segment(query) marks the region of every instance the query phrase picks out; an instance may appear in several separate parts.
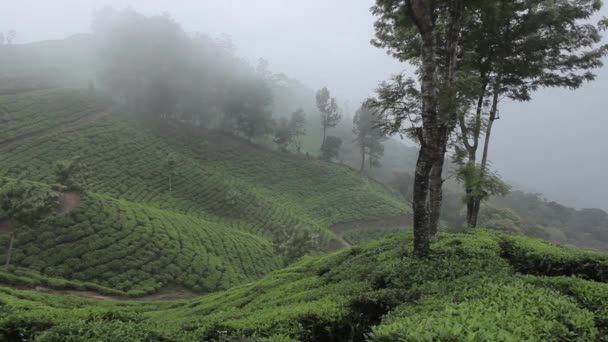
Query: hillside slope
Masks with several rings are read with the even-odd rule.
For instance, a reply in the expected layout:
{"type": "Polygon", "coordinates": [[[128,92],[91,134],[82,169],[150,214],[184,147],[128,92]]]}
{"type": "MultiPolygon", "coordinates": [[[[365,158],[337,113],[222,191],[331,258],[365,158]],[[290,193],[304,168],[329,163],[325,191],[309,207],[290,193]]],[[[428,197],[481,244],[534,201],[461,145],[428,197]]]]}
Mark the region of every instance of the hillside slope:
{"type": "MultiPolygon", "coordinates": [[[[263,238],[201,219],[95,194],[88,194],[82,198],[79,206],[68,214],[49,217],[36,227],[19,226],[13,263],[21,267],[40,272],[46,275],[93,283],[131,295],[141,295],[156,292],[167,286],[178,286],[197,292],[208,292],[227,288],[259,277],[283,265],[282,260],[274,254],[273,246],[263,238]]],[[[4,252],[0,258],[4,264],[4,252]]]]}
{"type": "MultiPolygon", "coordinates": [[[[11,176],[24,172],[33,180],[52,183],[51,164],[57,160],[80,156],[87,167],[88,189],[114,197],[211,219],[285,242],[299,234],[307,233],[318,240],[312,248],[324,245],[332,237],[327,229],[331,224],[369,218],[403,215],[407,212],[406,205],[377,183],[359,175],[347,168],[324,162],[271,151],[219,133],[210,132],[179,140],[175,136],[183,137],[185,133],[176,128],[163,137],[149,129],[115,114],[101,118],[85,127],[55,135],[22,140],[18,145],[5,148],[0,144],[0,174],[11,176]],[[166,161],[170,154],[177,160],[177,169],[170,189],[166,161]]],[[[73,116],[72,110],[80,113],[81,109],[64,100],[61,92],[52,91],[43,98],[32,97],[19,108],[13,104],[11,116],[22,116],[38,109],[39,116],[73,116]],[[49,97],[56,99],[53,107],[48,107],[49,97]]],[[[16,96],[2,96],[0,103],[8,102],[16,96]]]]}
{"type": "Polygon", "coordinates": [[[29,180],[50,184],[56,182],[53,166],[54,162],[79,156],[84,166],[85,189],[89,195],[83,198],[83,207],[55,222],[33,228],[24,228],[17,231],[15,265],[40,271],[44,274],[97,283],[115,290],[141,294],[158,290],[171,279],[175,284],[196,291],[211,291],[256,278],[282,264],[273,254],[293,260],[304,254],[323,251],[334,236],[329,227],[336,223],[404,215],[409,211],[405,203],[378,183],[346,167],[302,156],[276,152],[219,132],[198,130],[178,123],[164,122],[159,126],[145,125],[123,114],[109,112],[110,102],[87,92],[64,90],[45,90],[0,96],[0,121],[9,123],[0,135],[0,176],[16,177],[22,175],[29,180]],[[105,254],[120,255],[129,259],[124,263],[117,257],[105,258],[105,254]],[[175,171],[168,168],[168,157],[176,161],[175,171]],[[193,259],[171,265],[172,260],[179,257],[193,259]],[[88,251],[83,258],[77,258],[77,251],[88,251]],[[173,248],[181,241],[180,249],[173,248]]]}
{"type": "Polygon", "coordinates": [[[404,341],[455,340],[486,341],[555,340],[606,341],[608,333],[608,255],[561,248],[541,241],[482,231],[470,231],[466,233],[444,233],[433,245],[432,259],[411,258],[412,235],[406,233],[326,256],[306,259],[288,268],[274,272],[258,281],[195,299],[169,302],[103,302],[0,287],[0,300],[4,309],[0,312],[0,336],[45,341],[58,341],[66,339],[108,341],[114,340],[211,341],[364,341],[404,341]]]}

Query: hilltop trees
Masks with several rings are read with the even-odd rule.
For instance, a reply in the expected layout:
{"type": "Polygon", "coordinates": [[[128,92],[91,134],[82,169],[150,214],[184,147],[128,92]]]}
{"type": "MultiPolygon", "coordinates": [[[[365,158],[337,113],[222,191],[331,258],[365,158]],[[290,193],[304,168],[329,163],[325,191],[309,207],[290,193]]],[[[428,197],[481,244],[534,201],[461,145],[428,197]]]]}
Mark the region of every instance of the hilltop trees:
{"type": "Polygon", "coordinates": [[[13,229],[10,238],[6,257],[5,266],[8,270],[11,260],[17,225],[22,224],[34,224],[52,210],[56,204],[57,200],[57,194],[46,187],[37,186],[26,182],[20,178],[16,180],[10,180],[2,179],[0,182],[0,213],[8,219],[13,229]]]}
{"type": "Polygon", "coordinates": [[[289,121],[289,126],[292,137],[292,141],[297,152],[301,152],[302,143],[301,142],[300,137],[306,134],[306,127],[305,129],[306,121],[306,114],[301,108],[293,112],[289,121]]]}
{"type": "Polygon", "coordinates": [[[371,12],[378,17],[375,24],[376,38],[372,42],[375,46],[385,48],[394,57],[417,65],[421,83],[421,101],[420,120],[421,124],[416,130],[416,136],[420,145],[420,149],[414,179],[413,201],[414,219],[414,253],[419,256],[427,256],[430,251],[430,238],[437,230],[442,198],[442,178],[443,164],[453,117],[457,108],[455,90],[461,32],[466,11],[465,0],[457,0],[446,2],[431,2],[420,0],[397,1],[393,0],[377,0],[371,12]]]}
{"type": "Polygon", "coordinates": [[[548,3],[540,0],[518,0],[506,2],[488,1],[481,4],[476,12],[477,20],[473,20],[467,25],[463,46],[468,53],[462,57],[463,69],[469,73],[473,90],[469,96],[474,102],[473,108],[459,113],[455,160],[461,167],[466,194],[468,226],[476,227],[480,208],[480,202],[490,194],[502,193],[501,181],[488,168],[488,151],[493,125],[498,118],[500,100],[505,97],[517,101],[530,101],[532,92],[542,87],[563,87],[573,89],[580,87],[584,82],[593,80],[595,76],[592,71],[602,65],[602,58],[608,50],[607,45],[600,45],[602,24],[595,26],[587,20],[600,9],[601,3],[594,0],[586,0],[575,3],[562,1],[548,3]],[[477,151],[483,138],[482,159],[478,162],[477,151]]]}
{"type": "Polygon", "coordinates": [[[180,76],[187,77],[186,60],[189,40],[178,24],[167,15],[146,17],[132,10],[119,11],[106,8],[95,12],[93,19],[93,30],[100,44],[98,76],[104,86],[116,95],[121,97],[122,101],[129,106],[132,111],[146,113],[156,118],[172,116],[177,101],[176,86],[180,76]]]}
{"type": "Polygon", "coordinates": [[[366,156],[368,156],[370,168],[379,164],[379,158],[384,154],[384,147],[381,142],[385,139],[385,135],[376,122],[377,113],[374,109],[364,104],[355,114],[353,118],[353,133],[355,137],[354,141],[359,145],[361,156],[360,172],[363,172],[365,167],[366,156]]]}
{"type": "Polygon", "coordinates": [[[321,149],[321,158],[325,160],[330,161],[338,157],[340,148],[342,145],[342,141],[339,137],[333,136],[327,136],[323,145],[321,149]]]}
{"type": "Polygon", "coordinates": [[[316,104],[321,116],[321,125],[323,132],[323,137],[321,147],[322,151],[326,141],[327,128],[335,128],[340,121],[342,117],[340,110],[336,102],[335,98],[331,97],[330,91],[325,87],[317,91],[316,96],[316,104]]]}
{"type": "Polygon", "coordinates": [[[468,155],[469,160],[461,163],[460,173],[467,192],[468,221],[475,226],[480,201],[493,193],[504,193],[504,188],[499,179],[487,169],[488,148],[492,126],[498,115],[498,103],[503,96],[518,100],[529,100],[530,92],[541,87],[566,87],[575,88],[594,77],[590,70],[599,66],[606,51],[605,47],[596,47],[600,40],[599,31],[606,25],[605,21],[596,27],[584,21],[600,8],[600,3],[594,0],[548,2],[539,0],[489,1],[456,0],[443,3],[429,3],[414,0],[406,1],[378,0],[372,10],[377,17],[375,46],[385,48],[397,59],[417,65],[420,76],[420,92],[415,81],[398,76],[380,87],[375,105],[385,112],[391,112],[389,126],[393,125],[393,132],[402,131],[401,124],[408,121],[413,125],[406,131],[420,143],[420,152],[416,170],[413,202],[417,255],[428,255],[427,237],[436,233],[441,206],[443,180],[441,175],[449,138],[456,126],[460,127],[460,136],[454,144],[461,162],[468,155]],[[476,153],[480,138],[485,133],[483,158],[479,166],[476,162],[476,153]]]}
{"type": "Polygon", "coordinates": [[[107,7],[94,13],[93,30],[99,46],[98,78],[102,87],[128,107],[130,111],[152,120],[176,120],[210,128],[217,128],[221,126],[230,132],[240,134],[250,140],[272,133],[273,124],[272,113],[273,98],[269,82],[273,81],[266,62],[256,70],[235,55],[235,50],[229,38],[213,39],[201,34],[190,35],[185,33],[179,25],[166,14],[148,17],[131,10],[118,11],[107,7]]]}
{"type": "Polygon", "coordinates": [[[265,81],[256,78],[246,81],[240,82],[233,85],[230,89],[230,93],[232,96],[227,99],[223,108],[225,113],[226,124],[242,134],[250,141],[254,138],[272,133],[272,129],[274,124],[270,107],[272,103],[272,95],[270,90],[265,81]]]}
{"type": "Polygon", "coordinates": [[[299,138],[306,133],[305,127],[306,121],[305,114],[302,109],[298,109],[297,111],[293,112],[290,118],[280,118],[275,131],[274,142],[279,146],[281,150],[286,151],[289,146],[293,145],[298,153],[301,151],[301,143],[299,138]]]}

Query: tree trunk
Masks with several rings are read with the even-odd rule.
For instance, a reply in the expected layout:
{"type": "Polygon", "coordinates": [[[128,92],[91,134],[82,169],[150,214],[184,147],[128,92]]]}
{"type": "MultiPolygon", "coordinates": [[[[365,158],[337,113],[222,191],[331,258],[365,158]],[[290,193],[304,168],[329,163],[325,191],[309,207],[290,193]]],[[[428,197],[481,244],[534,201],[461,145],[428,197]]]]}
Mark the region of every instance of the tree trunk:
{"type": "MultiPolygon", "coordinates": [[[[493,125],[496,119],[498,108],[499,96],[501,84],[501,75],[499,74],[496,79],[494,84],[492,106],[485,134],[484,141],[484,145],[481,164],[481,177],[484,177],[487,167],[488,156],[490,139],[493,125]]],[[[477,220],[479,215],[481,199],[476,197],[474,204],[472,217],[472,221],[473,227],[477,227],[477,220]]]]}
{"type": "Polygon", "coordinates": [[[443,197],[442,188],[444,180],[443,181],[442,174],[444,165],[447,140],[448,128],[444,126],[440,131],[439,136],[443,138],[439,143],[438,149],[435,156],[433,166],[430,173],[430,180],[429,184],[430,196],[429,203],[430,207],[429,228],[429,233],[431,237],[437,236],[438,231],[443,197]]]}
{"type": "Polygon", "coordinates": [[[471,215],[471,226],[469,227],[473,228],[477,227],[477,224],[480,207],[481,200],[479,199],[474,199],[473,201],[473,205],[471,215]]]}
{"type": "Polygon", "coordinates": [[[421,257],[425,257],[429,255],[430,251],[430,234],[428,229],[429,225],[429,209],[427,204],[427,200],[429,189],[429,175],[433,164],[431,151],[424,145],[422,145],[419,152],[415,173],[412,205],[414,214],[413,222],[414,226],[414,255],[421,257]]]}
{"type": "Polygon", "coordinates": [[[326,128],[327,128],[324,124],[323,127],[323,136],[321,148],[323,148],[324,145],[326,140],[326,128]]]}
{"type": "MultiPolygon", "coordinates": [[[[10,263],[12,254],[13,244],[14,244],[15,232],[12,232],[10,238],[9,246],[7,252],[5,267],[5,269],[7,272],[10,265],[10,263]]],[[[14,227],[13,225],[13,229],[15,229],[14,227]]]]}
{"type": "Polygon", "coordinates": [[[363,173],[365,165],[365,147],[362,142],[361,151],[361,160],[360,173],[363,173]]]}
{"type": "Polygon", "coordinates": [[[473,220],[473,216],[475,204],[475,199],[471,197],[470,192],[471,194],[471,190],[467,190],[466,198],[467,198],[466,204],[467,214],[466,213],[467,219],[467,227],[471,228],[475,228],[475,224],[473,220]]]}
{"type": "Polygon", "coordinates": [[[410,0],[408,4],[411,17],[415,23],[421,35],[422,40],[421,61],[422,133],[420,139],[420,149],[415,170],[412,208],[413,206],[414,254],[418,257],[427,257],[430,253],[429,214],[428,198],[429,190],[429,176],[434,163],[434,156],[437,144],[435,126],[437,122],[437,101],[438,97],[436,80],[437,72],[436,57],[437,37],[435,33],[435,21],[427,0],[410,0]]]}

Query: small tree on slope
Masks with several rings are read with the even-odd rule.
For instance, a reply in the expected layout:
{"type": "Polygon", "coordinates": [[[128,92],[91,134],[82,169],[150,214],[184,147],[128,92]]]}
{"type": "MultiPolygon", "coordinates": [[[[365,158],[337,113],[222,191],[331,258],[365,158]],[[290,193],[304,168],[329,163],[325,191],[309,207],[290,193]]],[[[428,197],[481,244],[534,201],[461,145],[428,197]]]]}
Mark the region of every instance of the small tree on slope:
{"type": "Polygon", "coordinates": [[[55,208],[57,203],[57,194],[46,187],[34,185],[26,182],[20,178],[16,180],[9,180],[3,179],[0,184],[0,209],[2,213],[9,221],[13,229],[11,234],[6,256],[5,266],[7,270],[10,264],[17,226],[22,224],[29,225],[34,224],[38,221],[43,218],[55,208]]]}

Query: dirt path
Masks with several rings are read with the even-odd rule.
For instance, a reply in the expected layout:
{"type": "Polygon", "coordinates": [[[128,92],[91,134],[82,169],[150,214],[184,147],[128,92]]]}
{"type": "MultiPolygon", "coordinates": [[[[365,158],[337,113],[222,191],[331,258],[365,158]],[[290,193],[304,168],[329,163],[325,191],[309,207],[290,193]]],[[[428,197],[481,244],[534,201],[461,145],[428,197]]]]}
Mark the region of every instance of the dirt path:
{"type": "Polygon", "coordinates": [[[103,295],[95,291],[79,290],[57,290],[44,287],[36,287],[35,290],[46,293],[62,295],[71,295],[86,298],[100,300],[125,301],[129,300],[138,301],[153,301],[170,300],[189,299],[200,295],[183,288],[179,288],[162,290],[156,293],[140,297],[115,296],[103,295]]]}
{"type": "Polygon", "coordinates": [[[59,214],[63,215],[68,213],[75,209],[80,205],[81,199],[79,194],[75,192],[68,192],[59,194],[58,202],[58,206],[57,210],[59,214]]]}
{"type": "Polygon", "coordinates": [[[12,138],[0,142],[0,149],[6,149],[14,146],[26,139],[33,138],[44,138],[56,134],[81,128],[88,125],[109,114],[105,112],[96,112],[84,116],[74,121],[61,125],[49,128],[47,128],[31,132],[12,138]]]}
{"type": "Polygon", "coordinates": [[[350,243],[344,239],[344,235],[349,232],[355,230],[382,228],[400,228],[411,227],[411,216],[407,215],[403,215],[405,216],[390,217],[372,220],[366,220],[344,223],[334,224],[330,229],[335,233],[336,238],[330,241],[327,250],[331,252],[347,248],[352,247],[350,243]]]}

